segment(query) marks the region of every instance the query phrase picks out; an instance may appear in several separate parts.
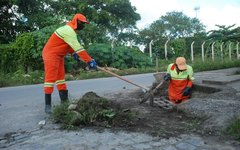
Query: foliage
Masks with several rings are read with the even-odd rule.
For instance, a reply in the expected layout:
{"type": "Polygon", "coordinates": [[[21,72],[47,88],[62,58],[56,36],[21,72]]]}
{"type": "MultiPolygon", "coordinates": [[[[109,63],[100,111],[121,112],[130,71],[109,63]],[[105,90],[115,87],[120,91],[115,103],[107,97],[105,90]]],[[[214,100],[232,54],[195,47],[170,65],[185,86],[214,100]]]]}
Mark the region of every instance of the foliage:
{"type": "Polygon", "coordinates": [[[0,32],[2,36],[0,38],[0,43],[7,43],[10,41],[14,41],[16,35],[26,32],[30,32],[41,29],[45,27],[50,26],[68,21],[72,19],[73,15],[77,13],[81,13],[87,16],[91,23],[88,27],[88,33],[81,36],[86,47],[89,43],[98,42],[103,42],[110,35],[113,37],[117,37],[120,31],[122,31],[126,28],[135,28],[136,21],[140,19],[140,15],[136,12],[136,8],[132,6],[129,0],[83,0],[80,2],[77,0],[66,1],[66,0],[13,0],[2,0],[0,8],[1,22],[0,26],[2,30],[0,32]]]}
{"type": "Polygon", "coordinates": [[[0,43],[7,43],[11,41],[14,41],[15,37],[20,34],[25,32],[29,32],[40,29],[47,26],[52,25],[56,23],[60,23],[62,19],[63,19],[61,15],[56,15],[56,10],[50,9],[50,2],[53,0],[2,0],[0,4],[0,10],[1,22],[0,27],[2,30],[0,32],[2,36],[0,38],[0,43]]]}
{"type": "Polygon", "coordinates": [[[15,47],[14,48],[13,44],[3,44],[1,45],[0,46],[0,69],[2,73],[5,73],[12,72],[16,71],[19,67],[17,62],[18,60],[15,53],[17,51],[15,47]]]}
{"type": "Polygon", "coordinates": [[[74,125],[73,125],[75,122],[77,116],[76,115],[74,112],[68,110],[69,103],[63,103],[65,104],[58,105],[54,107],[52,115],[53,119],[57,122],[55,123],[62,123],[63,125],[62,127],[65,129],[74,129],[74,125]]]}
{"type": "MultiPolygon", "coordinates": [[[[160,49],[163,50],[164,50],[164,45],[167,40],[168,39],[172,40],[173,39],[179,39],[192,37],[202,35],[205,31],[205,26],[196,18],[191,18],[180,12],[172,11],[174,12],[168,12],[165,16],[161,16],[158,20],[154,21],[149,27],[144,29],[139,32],[139,35],[136,41],[140,44],[149,45],[150,41],[153,40],[153,49],[159,49],[159,48],[157,47],[161,46],[160,49]]],[[[145,52],[149,52],[148,47],[146,47],[145,52]]],[[[163,56],[161,52],[159,56],[163,56]]]]}
{"type": "Polygon", "coordinates": [[[28,74],[24,74],[24,73],[21,69],[12,74],[11,79],[12,81],[16,83],[29,84],[34,84],[43,83],[43,71],[37,71],[31,72],[28,74]]]}
{"type": "Polygon", "coordinates": [[[240,140],[240,118],[238,117],[236,117],[233,119],[232,120],[228,126],[225,131],[226,133],[233,136],[237,139],[240,140]]]}
{"type": "Polygon", "coordinates": [[[157,22],[164,25],[165,29],[165,35],[168,35],[166,36],[172,38],[183,37],[187,37],[195,35],[193,34],[204,32],[204,25],[196,18],[190,18],[181,12],[174,11],[168,13],[164,16],[161,17],[160,20],[156,21],[157,24],[157,22]]]}
{"type": "Polygon", "coordinates": [[[149,66],[151,66],[151,64],[146,55],[141,52],[138,48],[131,48],[124,46],[120,46],[112,48],[110,45],[111,44],[94,44],[90,46],[88,50],[89,54],[97,61],[98,65],[103,66],[111,66],[119,69],[134,68],[141,68],[149,66]]]}
{"type": "Polygon", "coordinates": [[[173,49],[174,58],[181,56],[185,56],[187,48],[186,47],[186,43],[185,39],[174,39],[176,40],[172,40],[170,44],[173,49]]]}
{"type": "Polygon", "coordinates": [[[0,73],[0,87],[12,86],[23,85],[36,84],[43,83],[43,78],[44,74],[43,71],[36,71],[30,72],[27,74],[24,73],[23,69],[19,69],[19,70],[13,73],[0,73]]]}
{"type": "Polygon", "coordinates": [[[76,104],[77,106],[75,111],[68,110],[69,103],[62,104],[55,107],[52,114],[53,118],[57,123],[61,123],[63,128],[66,129],[71,129],[78,126],[91,125],[101,126],[108,127],[117,126],[119,125],[114,122],[119,122],[128,121],[135,117],[134,113],[130,111],[126,112],[122,111],[119,105],[99,96],[92,92],[88,92],[79,100],[78,100],[76,104]]]}
{"type": "Polygon", "coordinates": [[[217,30],[212,30],[208,32],[209,36],[208,35],[208,40],[213,41],[218,41],[226,43],[226,42],[230,41],[235,42],[239,42],[240,36],[240,27],[232,28],[236,25],[234,23],[233,25],[227,26],[215,25],[220,28],[217,30]]]}
{"type": "Polygon", "coordinates": [[[110,66],[113,61],[113,52],[111,48],[111,45],[109,44],[99,43],[95,43],[97,44],[93,44],[89,46],[88,50],[87,50],[89,54],[93,57],[100,67],[101,66],[110,66]]]}
{"type": "Polygon", "coordinates": [[[32,33],[23,33],[17,38],[15,43],[14,45],[16,49],[15,56],[16,59],[18,64],[24,67],[24,69],[27,73],[28,70],[28,67],[35,65],[34,60],[32,57],[33,53],[34,54],[31,50],[34,46],[34,39],[32,33]]]}
{"type": "MultiPolygon", "coordinates": [[[[191,64],[194,70],[194,72],[204,71],[213,70],[228,68],[234,67],[238,67],[240,66],[240,62],[239,60],[235,60],[229,61],[231,60],[226,60],[222,61],[222,60],[218,58],[219,59],[215,59],[215,61],[210,60],[209,57],[207,60],[206,58],[204,62],[201,62],[203,61],[199,58],[197,58],[197,60],[196,58],[192,64],[191,64]]],[[[189,64],[191,63],[190,61],[189,64]]]]}
{"type": "Polygon", "coordinates": [[[114,48],[114,63],[113,61],[112,66],[120,69],[133,68],[143,68],[152,65],[148,57],[144,54],[137,48],[132,48],[121,46],[122,47],[118,47],[114,48]]]}
{"type": "Polygon", "coordinates": [[[55,26],[51,26],[44,28],[39,31],[32,32],[20,34],[13,45],[13,47],[15,51],[13,54],[13,57],[17,60],[15,60],[18,64],[24,68],[25,73],[29,72],[31,70],[43,70],[43,66],[42,53],[43,48],[48,39],[55,29],[56,28],[56,24],[55,26]]]}

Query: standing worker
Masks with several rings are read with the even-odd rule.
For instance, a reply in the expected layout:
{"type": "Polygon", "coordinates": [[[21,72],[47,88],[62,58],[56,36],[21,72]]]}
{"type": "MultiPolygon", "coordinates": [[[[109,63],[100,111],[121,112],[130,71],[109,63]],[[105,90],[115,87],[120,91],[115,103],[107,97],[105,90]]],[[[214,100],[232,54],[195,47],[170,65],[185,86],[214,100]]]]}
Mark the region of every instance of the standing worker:
{"type": "Polygon", "coordinates": [[[63,26],[59,28],[51,35],[43,49],[42,55],[44,63],[45,77],[44,82],[45,104],[45,113],[51,113],[51,95],[54,89],[54,85],[56,82],[56,86],[59,92],[60,100],[61,98],[61,103],[68,101],[68,92],[65,80],[64,58],[68,53],[71,54],[76,61],[82,60],[87,63],[90,69],[97,69],[97,64],[88,54],[82,45],[78,41],[76,31],[84,28],[85,24],[89,24],[85,16],[81,14],[76,14],[70,22],[63,26]]]}
{"type": "Polygon", "coordinates": [[[183,57],[178,57],[177,59],[176,57],[175,63],[170,64],[167,69],[167,73],[164,77],[165,82],[166,81],[169,81],[168,94],[168,96],[169,100],[176,104],[178,104],[185,101],[190,98],[191,94],[192,87],[194,78],[193,75],[193,71],[192,67],[186,64],[186,59],[183,57]]]}

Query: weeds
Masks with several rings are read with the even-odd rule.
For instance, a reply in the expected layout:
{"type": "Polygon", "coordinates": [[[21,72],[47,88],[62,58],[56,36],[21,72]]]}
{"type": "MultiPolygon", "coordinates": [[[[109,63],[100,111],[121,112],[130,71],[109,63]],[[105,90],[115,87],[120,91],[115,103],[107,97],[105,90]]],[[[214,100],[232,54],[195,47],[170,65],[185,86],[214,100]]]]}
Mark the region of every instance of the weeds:
{"type": "Polygon", "coordinates": [[[234,117],[227,128],[226,128],[225,132],[230,135],[234,137],[238,140],[240,140],[240,117],[234,117]]]}
{"type": "Polygon", "coordinates": [[[130,122],[132,118],[136,115],[135,113],[130,111],[131,110],[125,111],[121,110],[120,106],[117,104],[111,102],[104,98],[100,97],[94,93],[92,92],[88,92],[78,101],[76,110],[72,111],[68,110],[69,103],[62,104],[57,106],[53,109],[53,113],[52,116],[56,123],[60,123],[62,124],[62,128],[67,129],[74,129],[77,127],[89,125],[101,126],[106,127],[110,127],[115,126],[121,124],[129,125],[130,122]]]}

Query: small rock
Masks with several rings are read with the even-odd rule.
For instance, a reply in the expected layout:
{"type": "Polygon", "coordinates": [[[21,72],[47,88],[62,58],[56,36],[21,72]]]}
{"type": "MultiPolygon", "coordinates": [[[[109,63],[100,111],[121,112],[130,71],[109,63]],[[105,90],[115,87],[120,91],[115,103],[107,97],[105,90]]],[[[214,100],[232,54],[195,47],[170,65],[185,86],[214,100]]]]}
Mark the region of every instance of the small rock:
{"type": "Polygon", "coordinates": [[[70,104],[68,108],[68,110],[75,110],[77,107],[77,105],[75,104],[70,104]]]}
{"type": "Polygon", "coordinates": [[[46,121],[45,120],[41,120],[38,124],[38,125],[42,126],[46,124],[46,121]]]}

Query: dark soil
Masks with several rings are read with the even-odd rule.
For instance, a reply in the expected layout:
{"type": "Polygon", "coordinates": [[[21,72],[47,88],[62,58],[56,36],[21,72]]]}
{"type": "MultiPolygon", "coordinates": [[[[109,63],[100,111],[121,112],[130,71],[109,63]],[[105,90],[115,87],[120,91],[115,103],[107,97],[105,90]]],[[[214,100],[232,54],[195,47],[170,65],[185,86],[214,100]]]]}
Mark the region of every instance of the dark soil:
{"type": "MultiPolygon", "coordinates": [[[[144,103],[140,105],[139,103],[142,96],[141,91],[131,91],[133,92],[115,94],[111,96],[111,101],[118,103],[120,103],[121,109],[127,109],[137,114],[134,119],[130,120],[132,121],[127,124],[123,125],[120,124],[113,127],[113,129],[126,130],[130,132],[141,132],[150,134],[154,136],[165,137],[169,137],[176,136],[182,134],[193,133],[193,132],[197,133],[201,133],[201,125],[205,118],[190,115],[181,110],[176,107],[170,110],[165,110],[157,106],[150,106],[148,102],[144,103]]],[[[121,120],[118,121],[121,122],[121,120]]]]}
{"type": "MultiPolygon", "coordinates": [[[[99,118],[89,119],[93,122],[82,124],[82,121],[78,121],[75,125],[79,127],[99,129],[109,128],[115,131],[118,130],[124,130],[130,132],[140,132],[149,134],[155,136],[164,137],[166,138],[176,136],[183,134],[200,134],[204,136],[223,135],[222,129],[226,127],[230,114],[234,114],[234,111],[239,109],[240,105],[238,101],[233,106],[231,102],[235,103],[236,96],[234,89],[224,89],[226,90],[210,87],[212,86],[207,87],[200,85],[195,85],[193,88],[192,98],[188,101],[174,106],[173,109],[166,110],[156,105],[150,106],[149,101],[142,104],[140,102],[144,96],[142,90],[123,90],[118,93],[111,93],[105,94],[102,98],[93,92],[86,93],[77,103],[78,106],[77,111],[84,105],[89,105],[81,113],[86,112],[91,115],[102,111],[102,109],[111,110],[110,114],[114,114],[114,117],[107,117],[104,115],[99,118]],[[89,110],[98,110],[95,112],[89,112],[89,110]],[[102,99],[106,105],[102,105],[102,99]],[[217,101],[221,101],[221,103],[216,103],[217,101]],[[95,108],[88,108],[91,106],[95,108]]],[[[153,98],[166,97],[168,84],[164,84],[157,92],[153,98]]],[[[152,88],[153,89],[159,83],[153,83],[152,88]]],[[[78,118],[77,116],[72,118],[78,118]]]]}
{"type": "MultiPolygon", "coordinates": [[[[156,106],[150,106],[147,102],[140,105],[139,102],[143,95],[143,93],[139,90],[135,90],[137,91],[132,91],[121,93],[110,94],[105,97],[99,97],[96,93],[92,92],[86,93],[82,98],[78,100],[76,110],[79,114],[83,113],[90,117],[93,122],[88,123],[81,121],[73,121],[75,126],[81,127],[91,127],[96,129],[109,128],[115,130],[124,130],[130,132],[141,132],[161,137],[169,137],[176,136],[181,134],[194,133],[201,133],[201,125],[204,120],[204,118],[197,117],[186,113],[176,107],[170,110],[165,110],[156,106]],[[105,118],[101,116],[97,118],[93,118],[92,116],[96,116],[97,112],[101,112],[103,109],[108,110],[112,110],[117,113],[115,113],[115,117],[111,118],[105,118]]],[[[78,118],[77,116],[72,118],[78,118]]],[[[159,95],[155,95],[156,97],[159,95]]]]}

